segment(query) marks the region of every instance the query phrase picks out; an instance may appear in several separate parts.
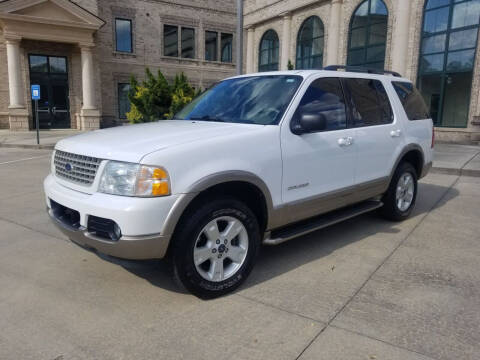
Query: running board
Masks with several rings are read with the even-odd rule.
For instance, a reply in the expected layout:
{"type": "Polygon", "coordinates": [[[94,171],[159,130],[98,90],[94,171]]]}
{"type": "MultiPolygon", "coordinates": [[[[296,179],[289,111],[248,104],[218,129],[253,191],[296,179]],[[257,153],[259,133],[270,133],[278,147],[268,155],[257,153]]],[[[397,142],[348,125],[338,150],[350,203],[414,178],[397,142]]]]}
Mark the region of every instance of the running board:
{"type": "Polygon", "coordinates": [[[264,239],[263,243],[266,245],[276,245],[292,239],[343,221],[379,208],[384,205],[381,201],[369,200],[344,208],[330,212],[326,214],[279,229],[273,231],[264,239]]]}

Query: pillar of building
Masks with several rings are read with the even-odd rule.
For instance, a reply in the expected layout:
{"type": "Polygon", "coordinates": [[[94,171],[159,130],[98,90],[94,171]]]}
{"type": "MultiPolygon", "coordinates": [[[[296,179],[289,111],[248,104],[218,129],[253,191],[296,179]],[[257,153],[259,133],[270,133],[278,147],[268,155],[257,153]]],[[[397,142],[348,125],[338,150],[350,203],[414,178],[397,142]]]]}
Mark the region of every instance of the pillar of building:
{"type": "Polygon", "coordinates": [[[95,78],[94,74],[95,72],[93,60],[93,44],[84,45],[80,44],[81,54],[82,78],[82,89],[83,101],[80,116],[80,121],[79,128],[83,130],[98,129],[100,126],[100,112],[97,106],[97,100],[95,92],[95,78]]]}
{"type": "Polygon", "coordinates": [[[28,113],[25,101],[25,89],[23,79],[23,75],[20,56],[20,44],[21,38],[6,38],[6,45],[9,88],[9,124],[11,130],[29,130],[28,113]]]}
{"type": "Polygon", "coordinates": [[[287,70],[288,68],[289,55],[291,35],[291,27],[292,15],[289,13],[283,15],[282,32],[281,57],[280,55],[280,70],[287,70]]]}
{"type": "Polygon", "coordinates": [[[405,76],[407,68],[408,41],[409,33],[410,11],[410,1],[396,1],[396,12],[395,21],[393,29],[393,36],[391,50],[392,48],[392,70],[396,71],[405,76]]]}
{"type": "Polygon", "coordinates": [[[255,40],[255,30],[253,27],[249,27],[247,31],[247,50],[246,69],[246,73],[250,73],[255,72],[254,60],[255,46],[254,44],[255,40]]]}
{"type": "Polygon", "coordinates": [[[341,15],[342,0],[332,0],[331,4],[329,21],[328,28],[326,63],[325,65],[334,65],[339,64],[339,57],[338,57],[340,33],[341,15]]]}

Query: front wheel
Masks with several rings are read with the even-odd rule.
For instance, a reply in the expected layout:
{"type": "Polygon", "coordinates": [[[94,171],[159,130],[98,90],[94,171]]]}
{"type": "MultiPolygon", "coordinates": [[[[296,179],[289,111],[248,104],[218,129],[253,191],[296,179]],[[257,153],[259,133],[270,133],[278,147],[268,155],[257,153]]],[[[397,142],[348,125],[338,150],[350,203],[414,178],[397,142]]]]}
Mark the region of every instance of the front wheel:
{"type": "Polygon", "coordinates": [[[417,173],[413,166],[407,162],[402,162],[397,168],[392,178],[389,188],[383,198],[384,206],[379,210],[382,216],[390,220],[397,221],[401,221],[407,218],[411,213],[414,207],[416,200],[418,183],[417,182],[417,173]]]}
{"type": "Polygon", "coordinates": [[[211,298],[223,295],[234,290],[246,279],[252,269],[260,247],[260,234],[257,219],[249,208],[241,202],[232,198],[213,200],[199,207],[185,217],[186,218],[174,240],[173,260],[174,276],[192,293],[203,298],[211,298]]]}

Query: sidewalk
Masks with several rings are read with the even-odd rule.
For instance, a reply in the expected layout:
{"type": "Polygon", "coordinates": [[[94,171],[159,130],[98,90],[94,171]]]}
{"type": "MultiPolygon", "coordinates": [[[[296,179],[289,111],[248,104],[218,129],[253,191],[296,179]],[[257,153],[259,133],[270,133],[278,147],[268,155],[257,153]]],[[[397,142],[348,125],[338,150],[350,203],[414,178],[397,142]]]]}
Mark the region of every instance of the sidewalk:
{"type": "Polygon", "coordinates": [[[83,133],[84,131],[65,129],[67,130],[40,130],[40,145],[37,145],[36,135],[36,131],[20,131],[0,130],[0,147],[20,148],[37,149],[53,149],[56,143],[63,138],[83,133]]]}
{"type": "MultiPolygon", "coordinates": [[[[480,146],[470,145],[462,145],[442,143],[435,144],[435,155],[432,172],[437,173],[480,177],[480,146]]],[[[14,132],[7,130],[0,130],[0,147],[26,148],[35,149],[53,149],[57,141],[70,136],[83,133],[82,131],[74,130],[52,130],[40,131],[40,145],[36,144],[36,131],[22,132],[14,132]]]]}
{"type": "Polygon", "coordinates": [[[480,146],[468,145],[462,145],[441,143],[439,144],[435,144],[435,152],[432,172],[437,173],[480,177],[480,146]]]}

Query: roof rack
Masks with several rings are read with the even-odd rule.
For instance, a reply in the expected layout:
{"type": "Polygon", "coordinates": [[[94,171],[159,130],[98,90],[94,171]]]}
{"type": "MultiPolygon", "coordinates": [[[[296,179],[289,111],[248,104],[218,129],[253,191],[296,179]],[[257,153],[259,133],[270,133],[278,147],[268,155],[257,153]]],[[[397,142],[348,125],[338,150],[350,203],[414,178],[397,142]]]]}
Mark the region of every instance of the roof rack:
{"type": "Polygon", "coordinates": [[[359,72],[375,74],[390,74],[396,77],[403,77],[397,72],[380,69],[363,67],[359,66],[337,65],[330,65],[328,66],[323,68],[323,70],[336,71],[340,70],[341,69],[347,71],[355,72],[359,72]]]}

